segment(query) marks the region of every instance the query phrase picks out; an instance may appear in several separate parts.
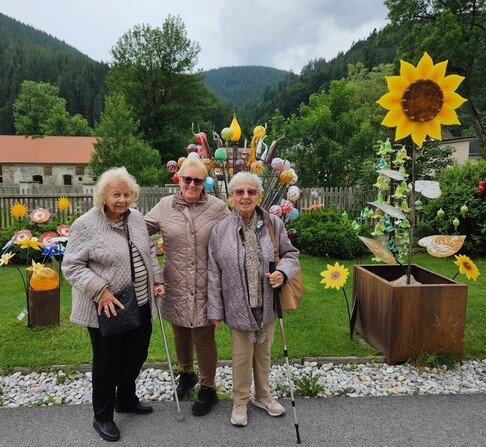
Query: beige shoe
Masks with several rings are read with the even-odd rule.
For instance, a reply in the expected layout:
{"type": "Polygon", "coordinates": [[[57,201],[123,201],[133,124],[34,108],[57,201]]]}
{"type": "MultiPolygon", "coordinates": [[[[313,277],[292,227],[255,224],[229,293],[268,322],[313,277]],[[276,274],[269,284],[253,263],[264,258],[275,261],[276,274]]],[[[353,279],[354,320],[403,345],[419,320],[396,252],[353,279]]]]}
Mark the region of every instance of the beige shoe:
{"type": "Polygon", "coordinates": [[[285,413],[286,409],[271,396],[265,398],[252,398],[252,404],[267,411],[269,415],[274,416],[279,416],[285,413]]]}
{"type": "Polygon", "coordinates": [[[240,404],[234,403],[233,406],[231,417],[231,423],[236,426],[246,426],[247,424],[247,405],[245,404],[240,404]]]}

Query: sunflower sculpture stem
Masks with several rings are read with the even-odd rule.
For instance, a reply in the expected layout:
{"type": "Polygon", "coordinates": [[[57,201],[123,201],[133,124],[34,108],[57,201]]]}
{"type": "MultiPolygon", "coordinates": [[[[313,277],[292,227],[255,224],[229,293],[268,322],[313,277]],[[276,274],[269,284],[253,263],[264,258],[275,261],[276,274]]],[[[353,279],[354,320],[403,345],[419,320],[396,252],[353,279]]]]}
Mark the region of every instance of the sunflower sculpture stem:
{"type": "Polygon", "coordinates": [[[410,218],[409,241],[408,253],[407,272],[407,284],[410,284],[412,256],[413,242],[414,231],[415,221],[415,173],[416,151],[416,146],[413,142],[412,149],[412,158],[411,181],[412,189],[411,193],[410,206],[410,218]]]}
{"type": "Polygon", "coordinates": [[[348,321],[350,330],[350,338],[352,339],[351,320],[351,316],[349,304],[346,292],[343,286],[341,289],[343,292],[347,308],[348,317],[348,321]]]}

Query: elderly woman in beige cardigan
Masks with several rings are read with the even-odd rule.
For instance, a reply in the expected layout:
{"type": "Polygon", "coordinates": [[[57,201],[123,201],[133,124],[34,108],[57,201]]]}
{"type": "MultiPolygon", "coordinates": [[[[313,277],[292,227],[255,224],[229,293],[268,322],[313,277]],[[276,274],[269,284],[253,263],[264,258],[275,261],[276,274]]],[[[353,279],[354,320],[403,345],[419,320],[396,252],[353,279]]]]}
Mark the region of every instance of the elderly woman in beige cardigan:
{"type": "Polygon", "coordinates": [[[88,328],[93,351],[92,379],[93,391],[94,428],[106,441],[117,441],[120,437],[120,432],[113,420],[114,411],[144,414],[152,412],[152,407],[141,403],[135,393],[135,381],[147,356],[152,328],[151,320],[156,317],[155,293],[163,294],[163,286],[155,284],[164,282],[153,247],[149,244],[149,237],[142,213],[129,207],[137,200],[139,188],[134,178],[123,168],[114,168],[102,174],[95,188],[93,208],[75,220],[71,228],[62,266],[63,273],[72,286],[72,306],[71,321],[88,328]],[[131,283],[130,249],[132,253],[135,275],[134,285],[142,321],[141,327],[120,334],[103,337],[99,329],[97,315],[103,312],[111,318],[116,318],[117,310],[123,306],[113,295],[131,283]],[[130,235],[130,247],[127,238],[127,228],[130,235]]]}
{"type": "Polygon", "coordinates": [[[230,214],[225,202],[205,192],[204,183],[207,176],[205,165],[199,159],[186,159],[178,171],[180,189],[176,194],[162,198],[158,204],[144,217],[150,234],[161,232],[163,237],[165,249],[164,278],[165,295],[162,300],[162,313],[172,326],[180,375],[176,392],[182,400],[198,382],[198,377],[194,371],[193,350],[196,350],[200,376],[200,387],[197,400],[192,407],[192,411],[195,416],[201,416],[209,413],[218,401],[215,388],[215,378],[217,359],[217,353],[213,325],[207,320],[207,249],[211,229],[216,223],[230,214]]]}

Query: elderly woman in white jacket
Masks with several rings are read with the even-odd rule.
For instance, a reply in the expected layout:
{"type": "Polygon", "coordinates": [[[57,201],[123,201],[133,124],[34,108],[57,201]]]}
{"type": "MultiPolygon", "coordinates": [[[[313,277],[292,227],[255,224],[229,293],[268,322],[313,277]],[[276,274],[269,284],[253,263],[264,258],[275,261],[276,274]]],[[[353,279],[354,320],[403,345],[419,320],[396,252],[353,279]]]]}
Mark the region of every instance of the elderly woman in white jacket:
{"type": "Polygon", "coordinates": [[[151,320],[156,317],[155,294],[163,294],[163,286],[157,284],[163,282],[162,274],[154,250],[151,246],[143,215],[130,207],[138,198],[139,188],[134,178],[123,168],[114,168],[101,175],[94,192],[94,207],[74,221],[71,229],[62,266],[63,273],[72,286],[72,306],[71,321],[88,328],[93,352],[92,378],[93,392],[94,427],[101,437],[108,441],[117,441],[121,434],[113,419],[114,411],[141,414],[152,413],[152,407],[140,402],[135,392],[135,381],[147,356],[152,328],[151,320]],[[115,335],[103,337],[99,329],[97,314],[104,312],[109,318],[116,318],[117,310],[123,306],[113,295],[132,283],[130,251],[132,255],[135,277],[134,285],[142,322],[140,327],[115,335]],[[130,246],[127,237],[127,229],[130,236],[130,246]]]}
{"type": "Polygon", "coordinates": [[[244,172],[235,175],[229,183],[230,200],[235,205],[231,216],[215,225],[211,233],[209,245],[208,286],[208,317],[217,327],[223,319],[230,328],[232,344],[233,389],[232,393],[234,402],[231,417],[232,424],[242,426],[247,425],[247,405],[250,400],[251,379],[253,371],[255,394],[251,400],[252,404],[267,411],[272,416],[280,416],[286,409],[271,396],[269,385],[270,361],[270,351],[274,336],[276,314],[273,305],[273,289],[290,279],[297,273],[299,266],[298,256],[300,251],[293,247],[287,236],[283,222],[275,216],[269,214],[257,205],[262,188],[261,179],[255,174],[244,172]],[[269,262],[274,260],[274,248],[269,232],[268,219],[270,219],[274,230],[280,259],[275,272],[269,274],[269,262]]]}

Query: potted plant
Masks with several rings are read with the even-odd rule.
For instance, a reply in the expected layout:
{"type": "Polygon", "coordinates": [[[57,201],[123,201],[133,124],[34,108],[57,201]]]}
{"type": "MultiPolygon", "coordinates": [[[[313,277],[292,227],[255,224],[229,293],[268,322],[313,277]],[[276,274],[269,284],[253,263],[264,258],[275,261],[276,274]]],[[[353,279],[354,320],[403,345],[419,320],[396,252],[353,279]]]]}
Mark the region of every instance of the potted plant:
{"type": "MultiPolygon", "coordinates": [[[[368,215],[377,219],[372,238],[359,237],[384,265],[358,265],[354,267],[353,297],[356,320],[356,330],[370,343],[381,350],[387,362],[393,364],[427,353],[449,354],[459,358],[463,355],[464,330],[467,296],[467,286],[413,264],[415,213],[421,204],[420,194],[430,199],[441,196],[438,182],[428,181],[415,181],[415,164],[417,152],[422,146],[427,135],[437,140],[441,140],[441,125],[460,124],[455,110],[466,100],[454,91],[464,78],[457,75],[445,76],[447,61],[435,64],[426,52],[416,67],[405,61],[401,61],[400,76],[386,77],[389,91],[376,102],[389,111],[381,123],[388,127],[396,127],[395,140],[399,140],[411,135],[413,143],[409,151],[403,146],[396,148],[388,141],[380,145],[379,154],[377,187],[379,192],[376,200],[370,203],[374,210],[367,210],[368,215]],[[406,158],[411,158],[411,175],[409,179],[404,167],[406,158]]],[[[432,235],[417,242],[433,256],[442,257],[452,256],[461,249],[465,236],[432,235]]],[[[474,263],[468,259],[469,271],[474,271],[474,263]]],[[[462,260],[456,256],[462,267],[462,260]]]]}

